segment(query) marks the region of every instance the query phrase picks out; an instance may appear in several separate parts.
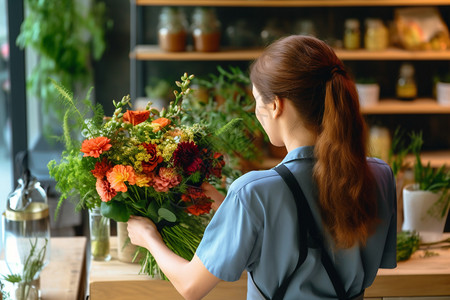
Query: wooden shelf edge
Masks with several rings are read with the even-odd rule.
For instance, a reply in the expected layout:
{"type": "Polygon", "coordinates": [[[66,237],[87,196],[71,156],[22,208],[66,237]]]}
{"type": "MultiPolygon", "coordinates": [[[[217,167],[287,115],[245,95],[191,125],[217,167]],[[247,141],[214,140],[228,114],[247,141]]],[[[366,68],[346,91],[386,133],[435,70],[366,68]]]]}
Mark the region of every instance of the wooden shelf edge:
{"type": "MultiPolygon", "coordinates": [[[[433,168],[438,168],[445,165],[450,169],[450,149],[446,150],[426,151],[422,151],[421,157],[422,163],[426,165],[426,164],[430,163],[433,168]]],[[[273,168],[282,161],[282,158],[265,157],[260,163],[253,163],[252,166],[256,169],[260,169],[260,170],[273,168]]],[[[411,155],[408,155],[405,159],[405,163],[413,164],[415,158],[411,155]]]]}
{"type": "Polygon", "coordinates": [[[375,105],[365,107],[361,107],[361,112],[366,115],[377,114],[450,114],[450,106],[439,105],[435,99],[427,98],[422,98],[411,101],[404,101],[392,99],[382,99],[375,105]]]}
{"type": "MultiPolygon", "coordinates": [[[[158,45],[137,45],[134,50],[130,53],[130,58],[143,61],[148,60],[198,60],[202,61],[213,60],[223,60],[227,61],[234,60],[252,60],[257,58],[262,52],[262,48],[237,49],[225,48],[217,52],[198,52],[190,50],[183,52],[166,52],[161,50],[158,45]]],[[[368,60],[372,61],[379,60],[450,60],[450,50],[442,51],[409,51],[401,49],[390,48],[384,51],[350,50],[335,49],[337,56],[343,60],[368,60]]]]}
{"type": "MultiPolygon", "coordinates": [[[[213,1],[209,0],[173,0],[169,2],[171,6],[222,6],[227,7],[231,6],[244,7],[326,7],[338,7],[355,6],[359,7],[372,6],[411,6],[434,5],[449,5],[448,1],[444,0],[431,0],[427,1],[421,0],[369,0],[365,1],[357,0],[265,0],[261,1],[249,0],[217,0],[213,1]]],[[[136,5],[143,6],[165,6],[169,5],[166,0],[135,0],[136,5]]]]}

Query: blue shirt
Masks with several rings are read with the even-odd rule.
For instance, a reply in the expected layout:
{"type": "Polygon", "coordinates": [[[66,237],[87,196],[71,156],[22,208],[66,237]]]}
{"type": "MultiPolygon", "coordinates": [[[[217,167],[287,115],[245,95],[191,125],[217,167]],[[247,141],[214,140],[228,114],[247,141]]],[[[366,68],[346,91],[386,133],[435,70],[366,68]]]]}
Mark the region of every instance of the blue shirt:
{"type": "MultiPolygon", "coordinates": [[[[297,215],[295,204],[292,194],[283,179],[272,169],[263,171],[252,171],[242,176],[232,184],[224,201],[208,226],[196,253],[206,268],[215,276],[226,281],[237,281],[245,270],[252,272],[256,283],[265,295],[272,296],[285,277],[295,269],[299,255],[297,215]]],[[[379,223],[375,233],[368,239],[365,247],[355,246],[349,249],[333,249],[329,246],[328,251],[345,286],[346,290],[350,290],[350,295],[357,295],[362,289],[371,285],[379,268],[396,268],[396,198],[395,181],[390,167],[380,159],[368,158],[368,163],[373,173],[377,192],[379,223]]],[[[321,262],[319,250],[309,248],[306,260],[297,271],[286,292],[285,299],[306,299],[310,300],[336,299],[336,294],[328,276],[321,262]]],[[[317,200],[317,188],[313,181],[312,172],[314,161],[313,146],[307,146],[295,149],[287,154],[282,163],[286,165],[295,176],[300,185],[311,208],[317,225],[323,232],[317,200]]],[[[252,283],[249,275],[247,299],[262,299],[258,291],[252,283]]],[[[326,234],[327,245],[333,245],[331,237],[326,234]]]]}

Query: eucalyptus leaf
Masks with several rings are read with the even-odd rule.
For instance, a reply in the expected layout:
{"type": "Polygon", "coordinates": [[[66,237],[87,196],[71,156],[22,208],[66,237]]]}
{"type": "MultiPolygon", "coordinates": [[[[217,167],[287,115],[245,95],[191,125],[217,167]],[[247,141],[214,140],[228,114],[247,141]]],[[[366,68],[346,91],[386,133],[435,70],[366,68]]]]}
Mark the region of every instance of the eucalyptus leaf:
{"type": "Polygon", "coordinates": [[[165,208],[162,207],[158,209],[158,215],[163,219],[164,219],[169,222],[176,222],[177,219],[175,214],[173,213],[169,210],[165,208]]]}
{"type": "Polygon", "coordinates": [[[100,207],[101,213],[104,216],[114,220],[114,221],[119,222],[125,222],[129,221],[130,213],[126,205],[120,202],[118,202],[113,200],[109,202],[102,202],[100,207]]]}

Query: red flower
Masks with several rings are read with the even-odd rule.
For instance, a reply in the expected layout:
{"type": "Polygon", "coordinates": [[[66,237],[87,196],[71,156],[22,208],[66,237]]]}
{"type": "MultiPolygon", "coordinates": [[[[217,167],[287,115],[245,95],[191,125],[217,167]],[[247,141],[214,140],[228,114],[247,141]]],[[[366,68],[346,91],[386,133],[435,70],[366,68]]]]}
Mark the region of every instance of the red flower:
{"type": "Polygon", "coordinates": [[[94,170],[91,170],[91,173],[98,179],[105,179],[103,178],[107,175],[106,174],[112,166],[108,163],[107,158],[106,160],[105,156],[101,162],[96,162],[94,170]]]}
{"type": "Polygon", "coordinates": [[[85,153],[84,154],[83,156],[89,156],[97,158],[104,152],[109,150],[112,146],[110,143],[110,139],[101,136],[101,137],[94,138],[86,140],[83,141],[81,148],[81,152],[85,153]]]}
{"type": "Polygon", "coordinates": [[[214,159],[210,172],[210,174],[211,174],[216,177],[219,178],[222,176],[222,168],[224,167],[225,163],[223,156],[221,153],[216,152],[213,157],[214,159]]]}
{"type": "Polygon", "coordinates": [[[175,166],[182,167],[185,173],[189,175],[197,171],[201,170],[203,162],[200,156],[200,152],[197,146],[194,142],[180,142],[178,146],[173,155],[174,162],[175,166]]]}
{"type": "Polygon", "coordinates": [[[183,201],[187,203],[186,211],[192,214],[197,216],[203,214],[209,213],[211,209],[212,202],[210,198],[206,196],[206,195],[201,188],[192,187],[188,187],[187,193],[182,195],[181,198],[183,201]]]}
{"type": "Polygon", "coordinates": [[[150,113],[151,112],[146,110],[144,111],[135,111],[127,110],[127,111],[123,116],[124,123],[125,122],[133,124],[131,125],[136,125],[141,123],[145,121],[149,118],[150,113]]]}
{"type": "Polygon", "coordinates": [[[97,179],[96,184],[96,189],[101,199],[101,201],[105,202],[109,202],[111,199],[117,195],[117,192],[112,188],[110,184],[107,180],[97,179]]]}
{"type": "Polygon", "coordinates": [[[143,161],[142,164],[143,170],[145,173],[149,173],[153,171],[156,167],[157,165],[163,161],[162,157],[157,155],[156,145],[149,143],[142,143],[141,145],[145,148],[150,157],[148,161],[143,161]]]}

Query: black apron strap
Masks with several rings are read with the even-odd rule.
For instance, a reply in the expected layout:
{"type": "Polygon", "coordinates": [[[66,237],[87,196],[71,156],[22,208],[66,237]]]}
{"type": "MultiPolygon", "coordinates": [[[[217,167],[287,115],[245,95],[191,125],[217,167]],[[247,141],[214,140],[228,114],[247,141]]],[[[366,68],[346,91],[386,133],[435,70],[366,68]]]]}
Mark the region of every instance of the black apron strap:
{"type": "Polygon", "coordinates": [[[274,169],[281,176],[288,186],[293,194],[296,202],[300,202],[300,205],[297,204],[297,208],[301,207],[302,211],[298,211],[298,217],[307,221],[306,227],[318,244],[321,250],[321,261],[331,281],[339,299],[347,299],[347,293],[338,273],[327,252],[324,245],[322,236],[319,231],[314,220],[310,207],[298,182],[294,176],[286,166],[281,164],[274,169]]]}
{"type": "Polygon", "coordinates": [[[259,291],[262,297],[266,300],[279,300],[283,299],[289,285],[296,272],[305,260],[308,252],[308,232],[314,243],[321,251],[321,261],[332,283],[339,300],[363,300],[364,294],[364,290],[352,298],[349,298],[344,286],[330,257],[324,246],[322,236],[318,229],[313,217],[311,210],[302,190],[295,177],[285,165],[281,164],[274,169],[283,179],[293,194],[295,200],[299,225],[299,239],[300,251],[297,264],[294,270],[283,282],[277,289],[272,299],[264,294],[259,288],[254,281],[253,272],[249,272],[254,285],[259,291]]]}

